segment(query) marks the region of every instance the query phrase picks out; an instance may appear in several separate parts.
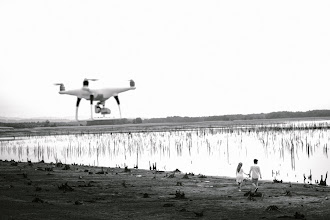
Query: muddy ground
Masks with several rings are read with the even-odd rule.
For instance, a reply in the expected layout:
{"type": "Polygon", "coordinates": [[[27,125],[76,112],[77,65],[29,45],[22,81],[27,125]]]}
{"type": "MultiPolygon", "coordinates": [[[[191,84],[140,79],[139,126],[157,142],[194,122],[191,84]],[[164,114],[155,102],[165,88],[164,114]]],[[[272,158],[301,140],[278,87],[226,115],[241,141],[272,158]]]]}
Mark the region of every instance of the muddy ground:
{"type": "Polygon", "coordinates": [[[330,219],[330,188],[325,186],[302,184],[278,183],[267,181],[261,181],[259,189],[260,194],[247,195],[251,188],[251,181],[246,181],[240,193],[234,179],[222,177],[187,174],[176,172],[165,172],[150,170],[115,168],[107,168],[73,165],[0,161],[0,219],[137,219],[330,219]]]}

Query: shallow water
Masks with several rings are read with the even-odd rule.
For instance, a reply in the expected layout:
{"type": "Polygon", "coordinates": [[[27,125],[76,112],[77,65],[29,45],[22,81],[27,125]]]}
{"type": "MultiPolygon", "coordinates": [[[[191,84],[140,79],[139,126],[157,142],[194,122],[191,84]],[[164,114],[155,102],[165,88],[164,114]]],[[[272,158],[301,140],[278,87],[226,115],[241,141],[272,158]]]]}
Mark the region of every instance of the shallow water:
{"type": "MultiPolygon", "coordinates": [[[[166,131],[156,132],[114,133],[44,136],[25,137],[8,141],[0,141],[0,159],[5,160],[25,161],[29,160],[36,162],[43,160],[47,162],[60,162],[68,164],[72,163],[108,167],[118,166],[122,167],[127,166],[131,168],[137,165],[141,169],[147,169],[155,163],[159,170],[171,171],[177,169],[183,172],[208,175],[234,177],[237,164],[242,161],[244,173],[248,173],[254,158],[258,159],[263,179],[270,180],[276,179],[285,181],[298,182],[304,182],[303,174],[307,177],[312,173],[312,182],[329,172],[330,165],[329,152],[330,134],[329,129],[330,123],[326,121],[315,121],[293,122],[289,121],[281,124],[242,126],[227,128],[202,128],[187,130],[166,131]]],[[[311,180],[306,179],[306,183],[311,180]]]]}

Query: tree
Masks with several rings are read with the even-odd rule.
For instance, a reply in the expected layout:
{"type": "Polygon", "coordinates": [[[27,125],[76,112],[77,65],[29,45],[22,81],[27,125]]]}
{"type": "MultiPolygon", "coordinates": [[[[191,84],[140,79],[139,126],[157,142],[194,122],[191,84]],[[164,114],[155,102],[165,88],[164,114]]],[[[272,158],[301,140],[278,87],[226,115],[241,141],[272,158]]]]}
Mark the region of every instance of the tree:
{"type": "Polygon", "coordinates": [[[48,120],[46,120],[44,124],[44,127],[49,127],[50,125],[50,121],[48,120]]]}
{"type": "Polygon", "coordinates": [[[142,119],[141,118],[137,118],[133,120],[133,123],[136,124],[141,124],[142,123],[142,119]]]}

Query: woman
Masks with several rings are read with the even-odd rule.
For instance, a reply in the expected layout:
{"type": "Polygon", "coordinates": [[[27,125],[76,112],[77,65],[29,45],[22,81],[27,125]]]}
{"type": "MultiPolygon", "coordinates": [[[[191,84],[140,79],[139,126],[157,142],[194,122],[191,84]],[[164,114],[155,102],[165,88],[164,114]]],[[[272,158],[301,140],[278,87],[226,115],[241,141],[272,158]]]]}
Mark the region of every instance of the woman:
{"type": "Polygon", "coordinates": [[[236,174],[236,181],[239,186],[239,191],[241,191],[242,181],[243,183],[244,178],[243,174],[247,175],[249,174],[244,173],[243,168],[242,170],[242,165],[244,165],[240,162],[237,167],[236,174]]]}

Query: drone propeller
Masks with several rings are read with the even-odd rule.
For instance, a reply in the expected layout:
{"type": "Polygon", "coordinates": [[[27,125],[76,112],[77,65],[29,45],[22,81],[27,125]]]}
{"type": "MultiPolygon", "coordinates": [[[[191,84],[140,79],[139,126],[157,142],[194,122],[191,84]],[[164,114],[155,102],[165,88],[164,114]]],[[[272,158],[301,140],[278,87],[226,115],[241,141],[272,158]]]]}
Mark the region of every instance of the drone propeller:
{"type": "Polygon", "coordinates": [[[54,83],[54,85],[58,86],[59,84],[60,88],[60,91],[65,91],[65,88],[63,83],[54,83]]]}
{"type": "Polygon", "coordinates": [[[83,82],[83,86],[84,86],[88,87],[89,83],[89,81],[96,81],[99,79],[89,79],[85,78],[83,82]]]}

